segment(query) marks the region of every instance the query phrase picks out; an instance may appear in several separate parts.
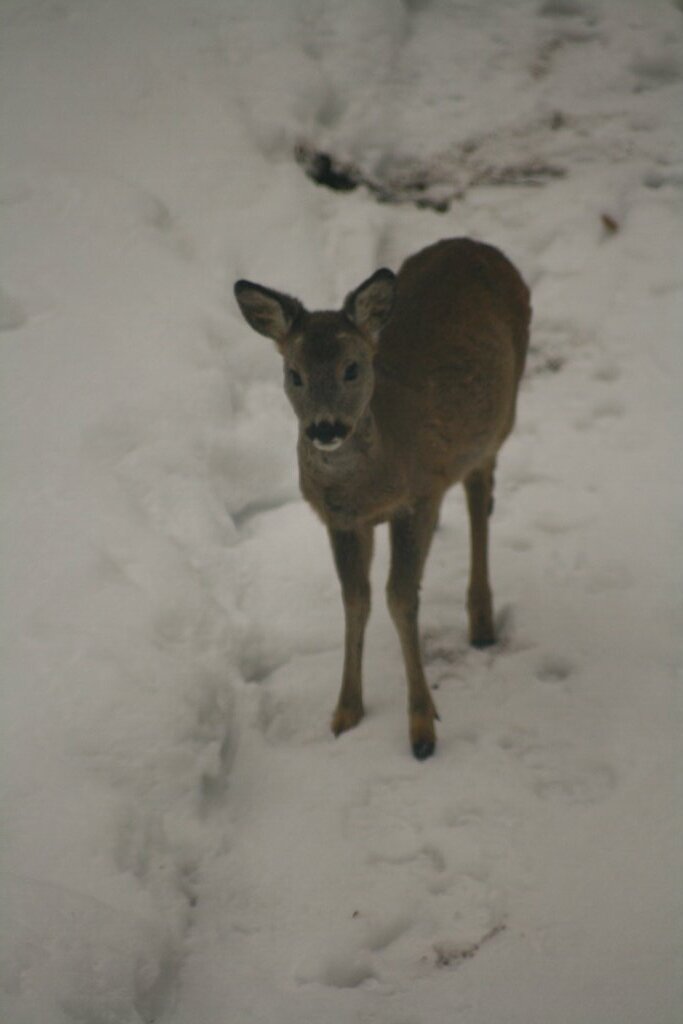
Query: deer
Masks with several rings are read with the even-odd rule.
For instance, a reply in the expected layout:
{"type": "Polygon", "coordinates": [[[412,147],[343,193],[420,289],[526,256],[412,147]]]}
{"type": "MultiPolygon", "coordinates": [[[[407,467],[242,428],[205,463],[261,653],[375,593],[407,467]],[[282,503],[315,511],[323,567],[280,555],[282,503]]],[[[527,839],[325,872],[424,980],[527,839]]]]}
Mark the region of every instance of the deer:
{"type": "Polygon", "coordinates": [[[369,575],[375,526],[387,522],[390,535],[390,568],[386,590],[388,608],[400,640],[408,688],[409,737],[414,757],[421,761],[435,754],[437,710],[425,677],[419,639],[418,616],[421,580],[445,493],[456,483],[463,483],[469,516],[470,560],[467,600],[470,643],[478,649],[496,643],[492,595],[489,579],[489,517],[493,509],[494,471],[499,450],[514,426],[518,389],[526,358],[531,311],[529,290],[514,265],[497,248],[465,237],[438,241],[406,259],[397,273],[381,267],[347,295],[340,311],[308,311],[297,298],[246,280],[237,281],[233,290],[243,317],[254,331],[273,340],[283,359],[285,392],[298,419],[299,490],[327,528],[343,599],[345,626],[341,688],[330,726],[336,737],[357,726],[363,717],[362,655],[371,602],[369,575]]]}

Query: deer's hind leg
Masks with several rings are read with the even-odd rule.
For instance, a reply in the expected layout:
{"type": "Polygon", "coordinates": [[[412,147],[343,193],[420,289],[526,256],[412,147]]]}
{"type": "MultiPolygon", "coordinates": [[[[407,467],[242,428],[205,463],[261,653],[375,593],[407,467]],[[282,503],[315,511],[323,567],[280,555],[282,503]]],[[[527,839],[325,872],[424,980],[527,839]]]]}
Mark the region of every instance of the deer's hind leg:
{"type": "Polygon", "coordinates": [[[419,592],[422,575],[437,521],[440,499],[422,501],[412,512],[403,514],[390,521],[391,566],[387,589],[388,606],[399,635],[407,675],[409,726],[412,749],[416,758],[423,760],[434,752],[436,741],[434,722],[438,715],[425,678],[420,650],[418,626],[419,592]]]}
{"type": "Polygon", "coordinates": [[[341,584],[345,617],[345,650],[342,683],[337,705],[331,723],[332,732],[337,736],[357,725],[364,715],[362,691],[362,656],[365,630],[370,611],[371,598],[370,594],[369,571],[373,548],[373,527],[366,526],[347,531],[330,530],[329,534],[338,575],[341,584]]]}
{"type": "Polygon", "coordinates": [[[468,596],[469,629],[470,643],[476,647],[484,647],[495,643],[493,619],[492,595],[489,579],[488,554],[488,522],[493,506],[493,490],[495,461],[471,472],[464,480],[470,523],[470,539],[471,557],[468,596]]]}

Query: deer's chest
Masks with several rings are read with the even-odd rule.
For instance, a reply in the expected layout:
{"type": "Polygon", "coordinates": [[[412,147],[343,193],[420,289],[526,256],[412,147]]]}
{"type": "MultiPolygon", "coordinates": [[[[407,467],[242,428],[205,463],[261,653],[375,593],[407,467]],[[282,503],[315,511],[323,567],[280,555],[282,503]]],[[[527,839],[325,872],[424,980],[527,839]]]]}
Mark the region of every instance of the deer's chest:
{"type": "Polygon", "coordinates": [[[330,472],[329,467],[316,467],[312,472],[310,467],[301,465],[300,482],[302,493],[326,524],[332,529],[349,530],[361,524],[372,525],[385,521],[410,504],[410,498],[404,480],[395,474],[386,471],[378,472],[375,466],[357,466],[342,472],[330,472]]]}

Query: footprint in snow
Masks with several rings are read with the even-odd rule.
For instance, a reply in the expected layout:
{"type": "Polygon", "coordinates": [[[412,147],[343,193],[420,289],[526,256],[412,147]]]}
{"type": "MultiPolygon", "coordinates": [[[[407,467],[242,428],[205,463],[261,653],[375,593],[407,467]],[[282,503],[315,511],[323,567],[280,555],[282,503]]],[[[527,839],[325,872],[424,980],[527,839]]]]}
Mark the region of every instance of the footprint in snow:
{"type": "Polygon", "coordinates": [[[588,805],[599,803],[608,798],[617,786],[616,773],[610,766],[599,763],[591,763],[577,766],[566,771],[550,768],[540,769],[532,787],[539,798],[571,804],[588,805]]]}
{"type": "Polygon", "coordinates": [[[536,324],[534,338],[530,344],[524,380],[527,382],[536,376],[559,373],[566,365],[574,354],[577,345],[576,328],[569,320],[540,318],[536,324]]]}
{"type": "MultiPolygon", "coordinates": [[[[484,657],[489,665],[497,655],[516,649],[514,614],[512,606],[508,604],[500,607],[494,617],[495,642],[491,646],[480,649],[473,647],[468,640],[466,623],[463,616],[460,628],[450,626],[446,629],[426,630],[423,635],[424,663],[430,667],[430,675],[434,682],[434,689],[438,688],[443,680],[462,674],[466,685],[469,678],[468,659],[474,659],[479,663],[484,657]]],[[[520,541],[520,550],[527,550],[526,541],[520,541]]]]}
{"type": "Polygon", "coordinates": [[[589,7],[581,0],[544,0],[539,9],[539,14],[544,17],[548,17],[571,18],[584,16],[589,14],[589,7]]]}
{"type": "Polygon", "coordinates": [[[506,927],[505,921],[501,920],[494,924],[478,940],[468,941],[440,940],[434,944],[434,950],[436,957],[436,966],[440,968],[460,966],[464,962],[473,958],[481,949],[485,945],[502,933],[506,927]]]}
{"type": "Polygon", "coordinates": [[[302,743],[328,743],[332,737],[329,729],[330,695],[326,688],[320,686],[320,679],[333,678],[338,659],[338,651],[318,652],[290,657],[282,652],[279,660],[272,654],[270,659],[262,652],[263,673],[259,674],[251,673],[247,681],[260,684],[254,690],[256,726],[270,744],[300,747],[302,743]]]}
{"type": "Polygon", "coordinates": [[[678,52],[672,49],[662,49],[661,51],[639,56],[632,62],[631,69],[636,79],[635,91],[640,92],[664,87],[678,81],[683,75],[683,63],[678,52]]]}
{"type": "Polygon", "coordinates": [[[27,323],[27,315],[25,309],[19,301],[7,292],[4,288],[0,287],[0,331],[9,331],[18,330],[27,323]]]}
{"type": "Polygon", "coordinates": [[[525,767],[529,774],[529,784],[532,791],[538,798],[554,802],[588,805],[598,803],[608,798],[617,786],[617,775],[612,767],[602,762],[590,761],[581,761],[567,743],[557,743],[552,748],[543,741],[536,730],[518,727],[499,739],[499,746],[525,767]]]}
{"type": "Polygon", "coordinates": [[[577,429],[583,431],[592,429],[603,421],[616,420],[621,419],[624,415],[626,411],[623,403],[617,399],[611,399],[607,398],[596,402],[590,410],[576,419],[573,423],[577,429]]]}
{"type": "Polygon", "coordinates": [[[563,684],[570,678],[576,668],[570,660],[560,655],[547,655],[541,661],[536,670],[536,677],[539,681],[550,684],[563,684]]]}
{"type": "Polygon", "coordinates": [[[594,379],[603,383],[613,383],[617,381],[621,374],[621,370],[618,364],[614,361],[610,359],[606,359],[599,362],[595,368],[593,375],[594,379]]]}
{"type": "Polygon", "coordinates": [[[192,260],[195,254],[194,246],[181,227],[167,204],[160,198],[150,193],[144,193],[139,202],[139,210],[143,223],[152,229],[163,243],[169,247],[177,255],[186,261],[192,260]]]}
{"type": "Polygon", "coordinates": [[[636,578],[628,567],[618,560],[610,560],[592,567],[588,578],[587,589],[589,593],[600,594],[631,589],[636,583],[636,578]]]}

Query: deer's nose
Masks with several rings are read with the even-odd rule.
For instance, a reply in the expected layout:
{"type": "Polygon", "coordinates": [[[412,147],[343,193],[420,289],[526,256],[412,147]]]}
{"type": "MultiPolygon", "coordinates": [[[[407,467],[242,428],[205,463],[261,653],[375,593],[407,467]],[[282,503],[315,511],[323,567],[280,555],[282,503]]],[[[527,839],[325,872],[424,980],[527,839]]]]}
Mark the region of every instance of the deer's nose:
{"type": "Polygon", "coordinates": [[[346,438],[349,432],[349,428],[339,420],[332,421],[328,420],[322,420],[310,424],[306,430],[307,437],[312,441],[322,446],[326,446],[337,445],[346,438]]]}

